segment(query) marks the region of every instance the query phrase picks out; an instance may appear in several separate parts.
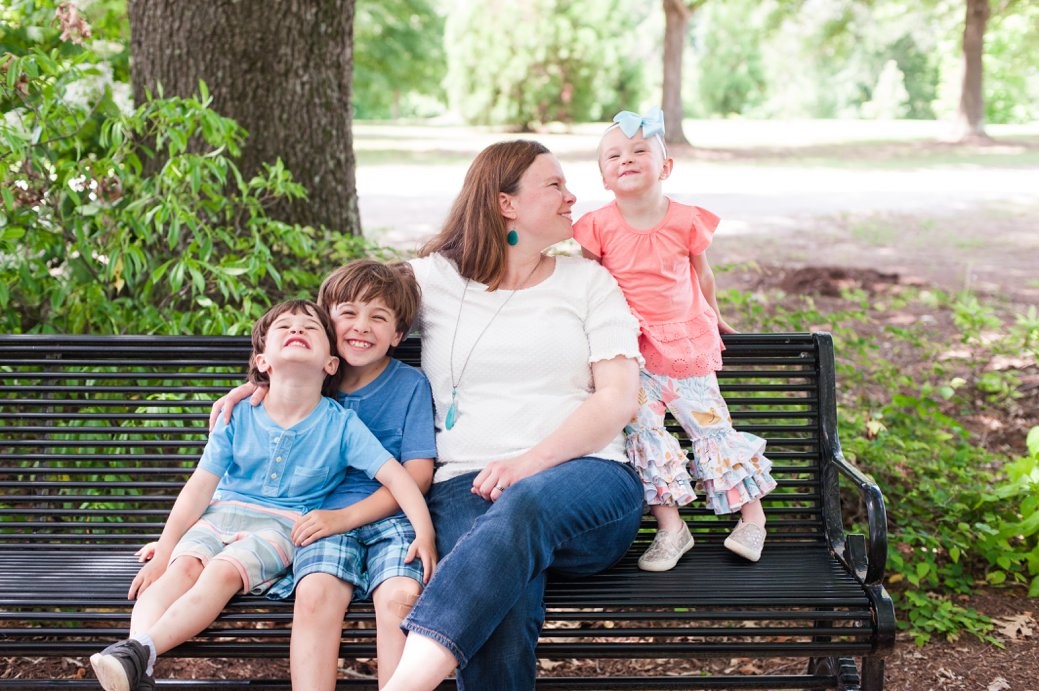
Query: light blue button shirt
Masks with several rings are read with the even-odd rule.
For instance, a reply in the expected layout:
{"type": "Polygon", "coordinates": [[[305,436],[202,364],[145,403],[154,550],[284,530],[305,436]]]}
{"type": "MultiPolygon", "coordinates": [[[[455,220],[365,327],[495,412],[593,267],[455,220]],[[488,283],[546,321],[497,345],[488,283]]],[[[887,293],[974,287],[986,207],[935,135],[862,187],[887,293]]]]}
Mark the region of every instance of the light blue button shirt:
{"type": "Polygon", "coordinates": [[[345,409],[329,398],[323,398],[315,410],[303,420],[286,429],[274,422],[261,405],[253,406],[244,401],[235,406],[229,425],[220,421],[210,436],[198,466],[221,477],[215,499],[243,501],[267,507],[305,513],[322,505],[329,493],[342,482],[347,467],[357,468],[371,479],[391,456],[353,412],[345,409]]]}

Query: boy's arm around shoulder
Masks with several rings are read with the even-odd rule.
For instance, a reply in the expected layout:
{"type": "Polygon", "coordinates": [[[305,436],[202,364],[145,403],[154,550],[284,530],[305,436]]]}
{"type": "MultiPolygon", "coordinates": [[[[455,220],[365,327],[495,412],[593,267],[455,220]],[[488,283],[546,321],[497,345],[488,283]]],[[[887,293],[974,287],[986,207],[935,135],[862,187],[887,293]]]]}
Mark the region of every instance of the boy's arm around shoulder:
{"type": "Polygon", "coordinates": [[[415,480],[401,464],[390,457],[377,471],[374,477],[388,489],[411,523],[416,533],[416,538],[409,548],[406,561],[410,562],[417,556],[422,560],[424,581],[428,582],[436,565],[437,559],[434,528],[423,494],[415,480]]]}
{"type": "MultiPolygon", "coordinates": [[[[344,533],[359,527],[370,524],[396,514],[401,508],[387,487],[380,487],[377,491],[362,500],[340,509],[320,509],[309,512],[295,524],[291,536],[293,543],[299,546],[306,546],[318,539],[335,534],[344,533]]],[[[415,458],[402,465],[424,494],[428,491],[432,483],[434,464],[433,458],[415,458]]]]}
{"type": "Polygon", "coordinates": [[[165,572],[172,552],[177,543],[205,511],[212,499],[219,482],[220,478],[207,470],[196,468],[179,493],[158,541],[155,545],[153,556],[141,569],[132,582],[128,594],[128,599],[133,599],[142,593],[165,572]]]}
{"type": "Polygon", "coordinates": [[[266,386],[261,387],[249,381],[233,389],[212,403],[208,424],[211,432],[216,427],[218,420],[222,417],[225,424],[230,423],[235,405],[242,400],[249,398],[251,405],[259,405],[265,397],[268,391],[266,386]]]}
{"type": "MultiPolygon", "coordinates": [[[[424,495],[431,487],[434,468],[435,438],[432,414],[433,402],[428,380],[418,369],[402,364],[397,370],[393,395],[408,411],[402,415],[403,425],[400,438],[396,443],[375,437],[382,444],[388,444],[391,455],[400,454],[400,461],[424,495]]],[[[387,487],[379,487],[373,494],[341,509],[311,511],[295,525],[292,536],[295,545],[304,546],[322,537],[351,530],[377,521],[397,513],[402,510],[387,487]]]]}

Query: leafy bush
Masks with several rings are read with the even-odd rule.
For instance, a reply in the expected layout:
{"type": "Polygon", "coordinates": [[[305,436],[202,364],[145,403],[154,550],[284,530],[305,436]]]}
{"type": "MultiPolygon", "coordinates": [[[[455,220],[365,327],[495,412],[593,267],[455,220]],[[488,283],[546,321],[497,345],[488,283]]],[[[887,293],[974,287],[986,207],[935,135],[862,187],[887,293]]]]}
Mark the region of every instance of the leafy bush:
{"type": "MultiPolygon", "coordinates": [[[[997,356],[1039,357],[1039,321],[1034,308],[1016,316],[1014,326],[1006,328],[994,309],[971,294],[926,296],[928,311],[945,308],[968,349],[937,340],[925,323],[906,328],[882,324],[870,310],[898,309],[926,298],[909,290],[886,305],[853,292],[843,294],[848,310],[820,313],[810,296],[740,294],[722,291],[723,312],[743,329],[771,331],[830,329],[835,335],[840,402],[839,431],[845,455],[876,479],[888,500],[889,534],[888,579],[904,615],[899,622],[921,643],[934,634],[954,638],[964,631],[990,641],[991,620],[955,602],[954,595],[970,594],[980,582],[995,586],[1027,586],[1030,596],[1039,596],[1039,428],[1030,430],[1027,455],[1010,459],[986,450],[963,422],[972,415],[1012,409],[1018,404],[1017,373],[987,367],[997,356]]],[[[846,498],[850,503],[858,500],[851,492],[846,498]]]]}
{"type": "Polygon", "coordinates": [[[253,179],[243,178],[234,160],[246,135],[241,127],[211,110],[205,83],[195,98],[151,98],[133,108],[120,94],[128,91],[104,58],[85,41],[81,22],[80,46],[54,40],[61,26],[37,26],[40,41],[20,54],[6,53],[0,68],[0,99],[8,108],[0,127],[0,193],[4,202],[0,218],[0,328],[7,332],[53,331],[62,332],[216,333],[245,331],[270,303],[288,295],[313,294],[323,274],[341,261],[367,250],[361,241],[344,241],[327,229],[289,225],[269,216],[266,210],[275,199],[305,197],[305,192],[278,160],[253,179]]]}

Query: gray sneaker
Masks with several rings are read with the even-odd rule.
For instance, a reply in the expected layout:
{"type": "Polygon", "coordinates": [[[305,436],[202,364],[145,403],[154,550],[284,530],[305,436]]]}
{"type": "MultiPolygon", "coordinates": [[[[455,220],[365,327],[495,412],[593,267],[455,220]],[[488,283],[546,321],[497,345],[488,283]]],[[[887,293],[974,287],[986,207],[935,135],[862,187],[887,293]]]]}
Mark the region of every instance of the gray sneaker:
{"type": "Polygon", "coordinates": [[[138,641],[130,639],[114,644],[90,657],[90,662],[100,684],[105,691],[135,691],[140,688],[154,688],[154,682],[146,673],[149,656],[148,649],[138,641]]]}
{"type": "Polygon", "coordinates": [[[650,546],[638,561],[638,567],[642,570],[656,572],[666,571],[674,568],[682,556],[694,546],[694,540],[687,526],[683,523],[682,528],[670,531],[659,530],[650,546]]]}
{"type": "Polygon", "coordinates": [[[724,542],[725,547],[736,554],[756,563],[760,558],[767,531],[762,527],[752,523],[744,522],[741,518],[736,526],[724,542]]]}

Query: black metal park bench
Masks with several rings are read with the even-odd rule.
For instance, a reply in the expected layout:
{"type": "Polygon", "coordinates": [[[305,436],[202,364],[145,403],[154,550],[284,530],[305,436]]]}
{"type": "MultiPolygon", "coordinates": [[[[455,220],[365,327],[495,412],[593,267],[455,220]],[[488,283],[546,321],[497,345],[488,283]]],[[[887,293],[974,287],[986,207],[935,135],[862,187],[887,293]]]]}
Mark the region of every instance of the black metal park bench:
{"type": "MultiPolygon", "coordinates": [[[[770,533],[761,562],[749,564],[721,547],[733,521],[708,514],[699,501],[684,510],[697,544],[672,572],[641,573],[634,563],[652,536],[647,530],[620,565],[592,579],[550,582],[546,628],[538,649],[542,660],[586,659],[580,670],[603,669],[602,676],[553,676],[575,665],[542,664],[538,688],[589,689],[814,688],[881,689],[884,657],[894,646],[894,606],[882,585],[886,551],[886,516],[880,489],[843,459],[837,438],[833,347],[827,334],[727,335],[721,384],[737,426],[766,438],[779,487],[765,501],[770,533]],[[841,485],[852,512],[865,518],[867,536],[844,532],[841,485]],[[675,668],[696,671],[676,676],[675,668]]],[[[176,495],[204,446],[210,402],[242,380],[250,348],[246,337],[200,337],[0,335],[0,657],[17,657],[30,673],[35,658],[84,658],[126,634],[131,606],[124,595],[138,567],[133,551],[157,536],[176,495]]],[[[219,658],[287,657],[292,604],[238,596],[212,627],[168,655],[219,658]]],[[[340,654],[347,659],[375,657],[371,606],[355,602],[344,624],[340,654]]],[[[88,678],[56,680],[0,679],[0,688],[94,688],[88,678]]],[[[160,683],[160,687],[246,686],[248,679],[160,683]]],[[[419,343],[411,338],[397,352],[402,359],[417,363],[419,343]]],[[[374,679],[343,679],[341,686],[375,688],[374,679]]],[[[289,682],[268,680],[249,687],[287,688],[289,682]]]]}

